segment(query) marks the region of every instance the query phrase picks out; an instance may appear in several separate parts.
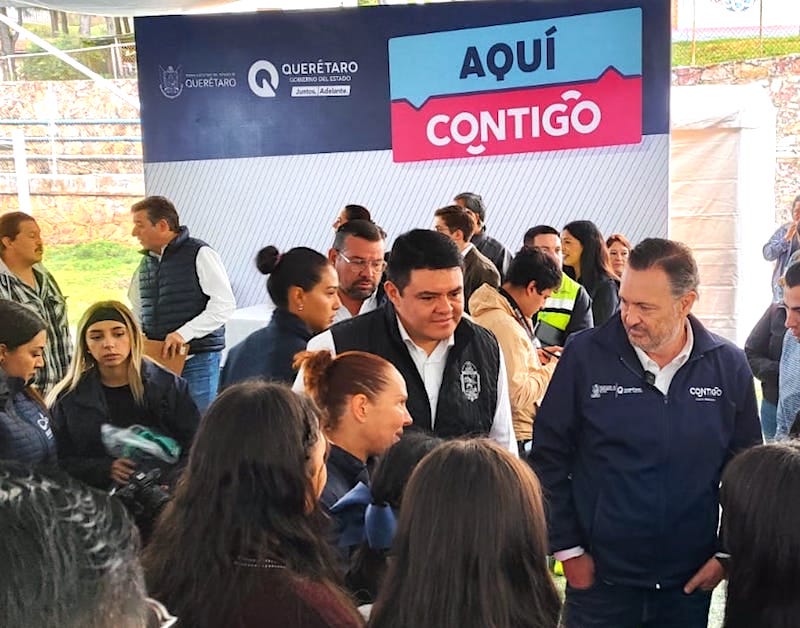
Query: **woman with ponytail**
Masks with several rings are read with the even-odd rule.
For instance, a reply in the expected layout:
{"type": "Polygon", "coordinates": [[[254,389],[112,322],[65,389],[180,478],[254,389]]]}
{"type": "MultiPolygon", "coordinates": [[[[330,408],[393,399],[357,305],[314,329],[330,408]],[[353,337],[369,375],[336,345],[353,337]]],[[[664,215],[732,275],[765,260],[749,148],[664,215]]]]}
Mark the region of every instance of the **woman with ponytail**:
{"type": "Polygon", "coordinates": [[[303,368],[305,388],[323,411],[323,430],[331,445],[331,452],[327,462],[328,480],[321,498],[322,504],[328,509],[356,485],[360,480],[369,485],[367,464],[370,459],[381,454],[399,440],[403,433],[403,428],[411,424],[412,420],[406,408],[407,392],[404,378],[391,363],[376,355],[358,351],[345,352],[334,358],[329,351],[299,353],[294,365],[296,369],[303,368]]]}
{"type": "Polygon", "coordinates": [[[268,326],[254,332],[229,352],[221,377],[220,388],[251,378],[259,377],[264,379],[292,383],[297,375],[292,366],[294,355],[305,349],[308,339],[331,326],[341,304],[338,295],[338,276],[327,258],[317,251],[304,247],[296,247],[282,254],[273,246],[267,246],[257,253],[256,266],[262,274],[269,275],[267,290],[276,307],[268,326]]]}

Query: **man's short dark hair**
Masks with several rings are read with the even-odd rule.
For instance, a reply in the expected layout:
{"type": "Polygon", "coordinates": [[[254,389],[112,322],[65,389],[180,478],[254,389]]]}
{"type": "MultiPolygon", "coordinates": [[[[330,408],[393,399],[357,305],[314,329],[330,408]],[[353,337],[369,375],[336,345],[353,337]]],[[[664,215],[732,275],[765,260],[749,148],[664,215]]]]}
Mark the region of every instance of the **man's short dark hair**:
{"type": "Polygon", "coordinates": [[[450,232],[461,231],[465,242],[470,242],[475,228],[475,221],[471,214],[465,209],[457,205],[449,205],[436,210],[435,216],[441,218],[450,232]]]}
{"type": "Polygon", "coordinates": [[[163,196],[150,196],[132,205],[131,212],[146,211],[148,219],[154,226],[160,220],[165,220],[170,230],[177,233],[180,228],[178,213],[173,203],[163,196]]]}
{"type": "Polygon", "coordinates": [[[356,219],[357,220],[350,220],[339,227],[336,232],[333,245],[333,248],[339,251],[344,248],[347,237],[350,236],[361,238],[370,242],[377,242],[386,239],[386,233],[377,225],[373,221],[356,219]]]}
{"type": "Polygon", "coordinates": [[[372,219],[370,211],[364,206],[356,204],[347,204],[344,208],[345,217],[347,221],[360,220],[364,220],[371,221],[372,219]]]}
{"type": "Polygon", "coordinates": [[[454,197],[454,201],[462,201],[465,207],[478,215],[482,223],[486,221],[486,208],[483,200],[480,194],[469,192],[462,192],[454,197]]]}
{"type": "Polygon", "coordinates": [[[552,257],[539,249],[528,247],[522,247],[513,258],[506,274],[505,281],[513,286],[520,287],[527,287],[531,281],[535,282],[537,292],[541,293],[545,290],[555,290],[560,286],[562,279],[562,270],[552,257]]]}
{"type": "Polygon", "coordinates": [[[800,260],[793,263],[790,263],[783,277],[783,285],[787,288],[794,288],[800,285],[800,260]]]}
{"type": "Polygon", "coordinates": [[[21,223],[28,221],[35,221],[34,217],[24,212],[16,211],[0,214],[0,250],[3,250],[5,247],[2,242],[2,238],[8,237],[12,242],[19,235],[21,228],[21,223]]]}
{"type": "Polygon", "coordinates": [[[687,245],[677,241],[659,238],[646,238],[631,250],[628,262],[628,267],[634,270],[640,271],[652,268],[659,268],[667,274],[673,296],[677,298],[691,291],[697,291],[700,282],[698,268],[691,251],[687,245]]]}
{"type": "Polygon", "coordinates": [[[410,282],[411,270],[437,270],[455,268],[462,268],[463,262],[462,257],[455,243],[445,235],[429,229],[415,229],[401,235],[395,239],[389,258],[387,269],[387,277],[398,289],[401,293],[410,282]]]}
{"type": "Polygon", "coordinates": [[[532,244],[534,239],[538,236],[543,235],[555,235],[560,237],[560,233],[553,227],[549,225],[538,225],[528,229],[525,233],[523,239],[523,243],[526,244],[530,242],[532,244]]]}

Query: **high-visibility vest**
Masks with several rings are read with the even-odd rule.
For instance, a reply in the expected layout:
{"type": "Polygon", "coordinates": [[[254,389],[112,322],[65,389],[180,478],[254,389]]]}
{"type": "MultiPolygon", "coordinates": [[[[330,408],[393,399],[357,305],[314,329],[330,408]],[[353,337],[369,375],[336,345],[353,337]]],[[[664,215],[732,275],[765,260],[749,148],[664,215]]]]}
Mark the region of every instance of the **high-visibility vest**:
{"type": "Polygon", "coordinates": [[[580,284],[563,273],[561,285],[558,290],[553,292],[549,298],[547,299],[543,308],[538,314],[537,320],[543,321],[560,330],[565,331],[569,323],[580,288],[580,284]]]}

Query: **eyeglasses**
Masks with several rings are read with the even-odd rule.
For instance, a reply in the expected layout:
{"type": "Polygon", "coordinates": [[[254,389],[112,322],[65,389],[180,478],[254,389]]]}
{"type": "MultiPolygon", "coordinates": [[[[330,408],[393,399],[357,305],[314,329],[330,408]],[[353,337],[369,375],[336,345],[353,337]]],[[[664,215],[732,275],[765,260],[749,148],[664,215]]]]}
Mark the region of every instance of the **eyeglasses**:
{"type": "Polygon", "coordinates": [[[382,273],[386,266],[386,262],[383,260],[378,260],[350,259],[343,253],[339,250],[339,256],[348,264],[355,267],[360,271],[364,270],[368,267],[373,273],[382,273]]]}

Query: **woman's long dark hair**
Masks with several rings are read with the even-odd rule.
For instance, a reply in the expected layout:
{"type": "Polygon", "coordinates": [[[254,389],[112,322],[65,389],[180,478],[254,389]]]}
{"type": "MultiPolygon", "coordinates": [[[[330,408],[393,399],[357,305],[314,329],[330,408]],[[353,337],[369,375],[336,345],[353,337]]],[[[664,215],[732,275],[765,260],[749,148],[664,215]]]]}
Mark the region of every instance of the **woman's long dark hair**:
{"type": "Polygon", "coordinates": [[[280,384],[251,380],[227,388],[212,404],[202,422],[174,498],[159,519],[154,535],[143,557],[149,591],[180,618],[180,625],[195,628],[225,625],[225,621],[249,595],[260,570],[236,567],[237,558],[270,558],[285,565],[287,574],[331,585],[336,593],[332,558],[315,522],[319,516],[316,501],[308,471],[309,456],[321,436],[316,408],[310,401],[280,384]]]}
{"type": "Polygon", "coordinates": [[[790,441],[758,446],[741,453],[728,466],[723,475],[720,498],[723,509],[722,534],[725,547],[731,554],[728,564],[728,581],[724,628],[795,628],[800,625],[800,596],[797,591],[800,580],[800,508],[796,500],[800,492],[800,442],[790,441]]]}
{"type": "MultiPolygon", "coordinates": [[[[409,431],[381,457],[371,478],[372,502],[377,505],[387,504],[396,512],[400,511],[404,490],[412,473],[421,460],[437,446],[444,441],[419,431],[409,431]]],[[[356,596],[360,603],[372,603],[377,595],[387,567],[387,556],[390,550],[372,548],[365,542],[352,553],[351,565],[346,577],[346,585],[356,596]]]]}
{"type": "Polygon", "coordinates": [[[448,441],[427,455],[414,472],[405,492],[389,569],[372,612],[371,627],[382,628],[436,627],[443,628],[557,628],[561,602],[546,566],[547,542],[540,483],[528,466],[491,440],[448,441]]]}
{"type": "Polygon", "coordinates": [[[583,248],[580,261],[580,274],[579,283],[587,287],[591,295],[593,288],[606,276],[613,279],[616,275],[611,265],[608,249],[601,233],[597,226],[592,221],[584,220],[572,221],[564,227],[564,231],[568,231],[572,236],[580,242],[583,248]]]}
{"type": "MultiPolygon", "coordinates": [[[[0,299],[0,343],[6,346],[7,350],[13,351],[26,344],[42,331],[46,329],[46,324],[40,316],[29,308],[10,300],[0,299]]],[[[46,412],[47,406],[41,394],[36,388],[29,384],[25,388],[25,394],[39,405],[46,412]]]]}

